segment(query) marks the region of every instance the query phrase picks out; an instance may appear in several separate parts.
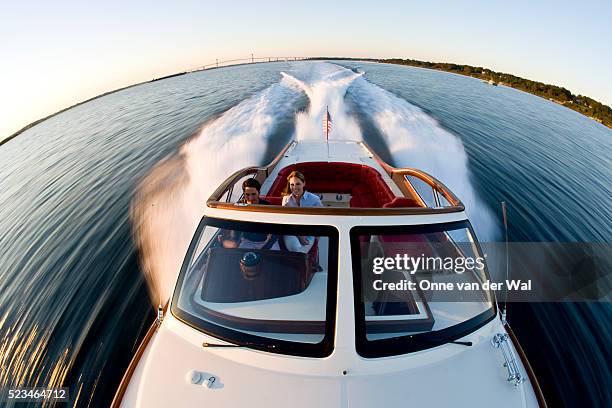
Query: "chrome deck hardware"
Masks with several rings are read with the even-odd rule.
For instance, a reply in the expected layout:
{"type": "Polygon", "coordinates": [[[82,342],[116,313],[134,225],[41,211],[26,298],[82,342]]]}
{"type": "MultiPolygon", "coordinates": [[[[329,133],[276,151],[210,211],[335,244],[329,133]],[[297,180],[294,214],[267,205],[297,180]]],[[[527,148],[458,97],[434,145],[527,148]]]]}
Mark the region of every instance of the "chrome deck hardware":
{"type": "Polygon", "coordinates": [[[160,304],[158,307],[157,312],[156,323],[158,327],[160,327],[163,319],[164,313],[162,305],[160,304]]]}
{"type": "Polygon", "coordinates": [[[504,365],[508,370],[509,377],[508,377],[507,381],[514,381],[514,385],[517,386],[524,382],[526,379],[521,373],[511,346],[509,343],[509,337],[507,333],[497,333],[491,341],[492,345],[496,348],[500,348],[504,357],[505,361],[504,365]]]}

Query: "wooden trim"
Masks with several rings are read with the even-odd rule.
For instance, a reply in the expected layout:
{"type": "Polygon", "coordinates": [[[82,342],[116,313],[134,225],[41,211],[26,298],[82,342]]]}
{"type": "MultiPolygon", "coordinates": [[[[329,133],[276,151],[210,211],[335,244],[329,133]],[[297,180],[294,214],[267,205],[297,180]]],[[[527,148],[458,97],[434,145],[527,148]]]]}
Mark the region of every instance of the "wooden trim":
{"type": "Polygon", "coordinates": [[[427,208],[428,206],[414,187],[405,177],[405,176],[397,172],[393,172],[390,176],[392,180],[398,187],[406,197],[412,197],[416,201],[423,207],[427,208]]]}
{"type": "Polygon", "coordinates": [[[224,203],[220,201],[227,190],[232,186],[240,179],[251,174],[255,174],[255,178],[261,178],[263,173],[264,175],[267,168],[261,167],[248,167],[235,172],[231,175],[222,183],[219,186],[213,193],[207,201],[207,205],[209,202],[224,203]]]}
{"type": "Polygon", "coordinates": [[[345,216],[349,215],[376,216],[403,215],[418,215],[439,214],[460,212],[464,211],[464,205],[458,206],[436,208],[422,207],[371,208],[337,207],[293,207],[269,205],[250,205],[239,203],[228,203],[209,200],[206,205],[210,208],[226,210],[275,213],[317,215],[330,215],[345,216]]]}
{"type": "Polygon", "coordinates": [[[508,323],[503,327],[505,327],[514,346],[517,351],[522,362],[526,370],[538,402],[540,408],[547,408],[547,404],[543,394],[536,376],[529,362],[525,353],[508,323]]]}
{"type": "Polygon", "coordinates": [[[269,176],[271,171],[272,171],[285,155],[285,154],[289,148],[297,143],[297,142],[293,141],[289,143],[288,143],[270,163],[266,166],[265,167],[266,173],[266,177],[268,177],[269,176]]]}
{"type": "Polygon", "coordinates": [[[366,149],[370,152],[377,163],[383,168],[402,191],[406,194],[404,190],[408,190],[411,195],[415,193],[421,203],[426,206],[420,196],[409,181],[404,178],[407,174],[418,178],[424,181],[434,189],[438,191],[454,206],[463,206],[462,202],[440,181],[427,173],[417,169],[411,168],[396,168],[388,164],[377,155],[366,142],[361,142],[366,149]]]}
{"type": "Polygon", "coordinates": [[[377,155],[373,149],[364,141],[361,141],[362,146],[367,150],[368,150],[372,157],[390,176],[396,168],[390,165],[384,161],[381,157],[377,155]]]}
{"type": "MultiPolygon", "coordinates": [[[[149,328],[138,348],[122,378],[120,385],[116,392],[111,404],[110,408],[120,408],[123,398],[128,387],[134,372],[136,369],[141,358],[149,343],[158,329],[157,321],[155,320],[149,328]]],[[[163,309],[165,317],[168,310],[169,301],[163,309]]]]}
{"type": "MultiPolygon", "coordinates": [[[[462,202],[441,182],[432,176],[418,169],[405,168],[395,170],[393,174],[394,177],[400,176],[403,183],[407,183],[412,191],[416,192],[410,181],[405,178],[405,176],[414,176],[424,181],[434,189],[441,193],[452,206],[463,206],[462,202]]],[[[417,197],[421,198],[418,194],[417,197]]]]}
{"type": "Polygon", "coordinates": [[[269,176],[271,172],[284,156],[287,150],[297,142],[290,142],[280,152],[267,166],[259,167],[250,167],[239,170],[235,172],[226,179],[213,193],[210,197],[207,202],[219,202],[224,193],[241,178],[251,174],[255,174],[255,178],[260,182],[264,180],[269,176]]]}
{"type": "Polygon", "coordinates": [[[268,166],[260,167],[249,167],[235,172],[226,179],[214,192],[207,201],[206,205],[210,208],[239,211],[319,215],[356,216],[416,215],[439,214],[461,212],[465,210],[463,203],[441,182],[430,175],[419,170],[406,168],[402,169],[395,168],[387,164],[375,154],[365,142],[361,142],[364,147],[369,150],[373,157],[385,170],[407,198],[412,198],[419,202],[423,207],[366,208],[322,207],[286,207],[274,205],[247,205],[243,203],[232,203],[220,201],[226,191],[242,178],[251,174],[260,181],[266,179],[278,163],[284,157],[287,150],[297,142],[289,142],[268,166]],[[447,207],[427,207],[420,196],[410,182],[406,179],[406,175],[417,177],[425,182],[445,197],[451,205],[447,207]]]}

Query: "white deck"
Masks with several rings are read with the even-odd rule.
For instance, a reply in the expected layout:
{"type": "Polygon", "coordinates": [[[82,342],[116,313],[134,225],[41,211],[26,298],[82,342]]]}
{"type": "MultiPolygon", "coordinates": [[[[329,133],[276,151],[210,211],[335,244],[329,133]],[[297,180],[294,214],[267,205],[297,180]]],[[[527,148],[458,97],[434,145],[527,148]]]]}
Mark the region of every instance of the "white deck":
{"type": "MultiPolygon", "coordinates": [[[[450,344],[411,354],[384,359],[363,359],[348,350],[336,348],[332,356],[325,359],[313,359],[284,356],[238,348],[204,349],[201,342],[219,343],[220,341],[188,327],[169,315],[144,354],[124,398],[122,407],[194,407],[199,406],[232,407],[352,408],[383,407],[491,407],[502,408],[537,407],[537,402],[529,381],[517,387],[506,381],[507,374],[500,351],[492,347],[490,341],[494,334],[504,330],[497,322],[488,325],[463,339],[475,343],[472,347],[450,344]],[[202,373],[203,378],[216,377],[216,383],[209,389],[203,381],[193,385],[187,378],[194,371],[202,373]]],[[[519,360],[519,367],[525,372],[519,360]]]]}

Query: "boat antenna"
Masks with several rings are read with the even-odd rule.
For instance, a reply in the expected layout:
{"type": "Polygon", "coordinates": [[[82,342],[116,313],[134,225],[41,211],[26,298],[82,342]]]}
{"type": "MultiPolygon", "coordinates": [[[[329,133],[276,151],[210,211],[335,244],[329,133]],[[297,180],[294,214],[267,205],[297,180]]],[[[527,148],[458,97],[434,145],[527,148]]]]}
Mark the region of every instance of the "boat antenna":
{"type": "Polygon", "coordinates": [[[503,220],[505,236],[505,260],[506,278],[506,282],[504,294],[504,298],[503,305],[501,309],[501,316],[502,324],[506,326],[507,320],[507,304],[508,290],[507,286],[509,279],[509,254],[508,233],[507,210],[506,202],[502,200],[501,204],[503,220]]]}

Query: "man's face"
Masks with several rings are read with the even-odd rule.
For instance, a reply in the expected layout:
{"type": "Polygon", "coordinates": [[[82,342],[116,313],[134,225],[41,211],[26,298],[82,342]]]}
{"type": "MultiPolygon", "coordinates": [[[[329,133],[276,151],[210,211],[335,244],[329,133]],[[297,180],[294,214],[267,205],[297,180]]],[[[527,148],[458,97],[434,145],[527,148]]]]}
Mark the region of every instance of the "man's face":
{"type": "Polygon", "coordinates": [[[254,187],[246,187],[244,190],[244,198],[247,204],[259,204],[259,191],[254,187]]]}

